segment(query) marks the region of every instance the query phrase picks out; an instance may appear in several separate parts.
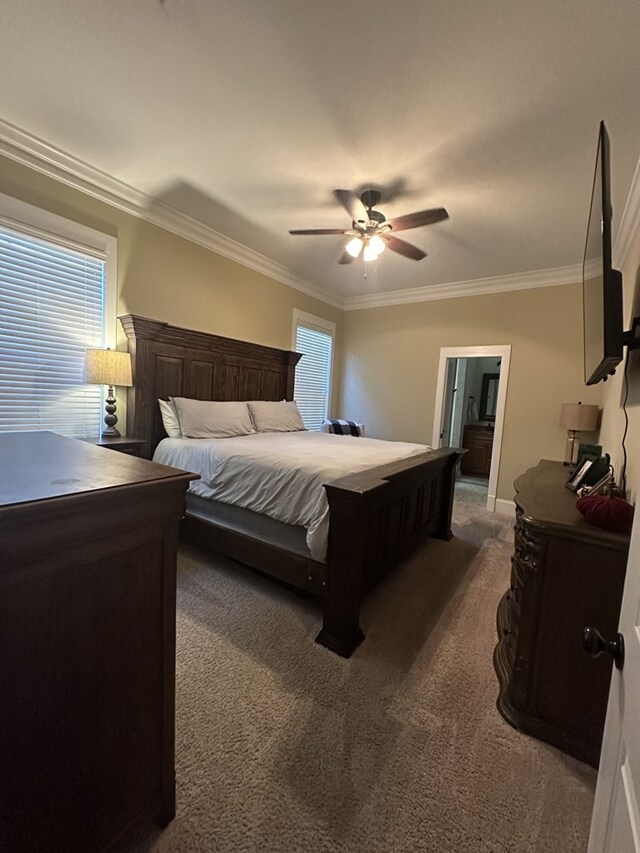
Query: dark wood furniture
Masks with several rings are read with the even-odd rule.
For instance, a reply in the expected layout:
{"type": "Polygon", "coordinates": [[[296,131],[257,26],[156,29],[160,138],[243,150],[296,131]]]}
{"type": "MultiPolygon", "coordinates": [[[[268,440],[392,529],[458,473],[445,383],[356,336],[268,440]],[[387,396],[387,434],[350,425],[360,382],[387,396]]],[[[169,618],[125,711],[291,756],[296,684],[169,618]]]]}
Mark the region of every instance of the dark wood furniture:
{"type": "Polygon", "coordinates": [[[144,458],[146,454],[147,441],[143,439],[132,438],[123,436],[119,437],[102,436],[100,437],[83,439],[83,440],[100,447],[106,448],[130,455],[144,458]]]}
{"type": "Polygon", "coordinates": [[[461,460],[461,474],[489,478],[493,445],[494,430],[480,425],[467,424],[464,428],[462,447],[468,451],[461,460]]]}
{"type": "Polygon", "coordinates": [[[149,818],[165,825],[174,815],[175,572],[178,529],[190,474],[99,448],[49,432],[0,433],[0,789],[0,848],[17,853],[52,851],[87,853],[104,850],[135,823],[149,818]]]}
{"type": "MultiPolygon", "coordinates": [[[[460,450],[440,449],[325,484],[330,510],[327,563],[320,563],[253,536],[242,534],[188,512],[181,529],[185,538],[211,548],[296,587],[323,598],[323,626],[316,640],[335,652],[348,657],[364,638],[359,625],[360,604],[364,593],[407,554],[429,536],[451,539],[451,516],[454,486],[454,474],[460,450]]],[[[128,389],[127,432],[148,439],[151,454],[164,435],[157,399],[175,396],[217,400],[277,400],[293,398],[295,367],[300,354],[179,328],[129,314],[121,319],[132,358],[134,385],[128,389]]]]}
{"type": "Polygon", "coordinates": [[[516,728],[542,739],[597,768],[599,759],[611,674],[611,657],[592,659],[581,649],[582,628],[592,625],[608,636],[616,636],[630,536],[591,526],[576,509],[576,496],[564,487],[568,471],[562,463],[543,460],[516,480],[515,554],[512,559],[511,585],[499,604],[497,619],[499,641],[495,651],[494,662],[500,685],[498,708],[503,717],[516,728]]]}

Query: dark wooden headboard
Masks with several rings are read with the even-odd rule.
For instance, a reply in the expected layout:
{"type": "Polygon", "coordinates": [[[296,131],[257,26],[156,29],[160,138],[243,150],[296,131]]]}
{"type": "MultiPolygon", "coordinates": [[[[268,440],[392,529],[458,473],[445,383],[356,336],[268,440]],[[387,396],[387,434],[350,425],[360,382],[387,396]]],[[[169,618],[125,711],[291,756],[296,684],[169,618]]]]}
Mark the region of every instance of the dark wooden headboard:
{"type": "Polygon", "coordinates": [[[132,359],[133,385],[127,392],[127,435],[148,441],[147,454],[150,458],[161,438],[166,437],[157,400],[175,396],[206,400],[293,400],[295,366],[301,356],[297,353],[177,327],[161,322],[129,314],[119,318],[127,338],[128,349],[132,359]]]}

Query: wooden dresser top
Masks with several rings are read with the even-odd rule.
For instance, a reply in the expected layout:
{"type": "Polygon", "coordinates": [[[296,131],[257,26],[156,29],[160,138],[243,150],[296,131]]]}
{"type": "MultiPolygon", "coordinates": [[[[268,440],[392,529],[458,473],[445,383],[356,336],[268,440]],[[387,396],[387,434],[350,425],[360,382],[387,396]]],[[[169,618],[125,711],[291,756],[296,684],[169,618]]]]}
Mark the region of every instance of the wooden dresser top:
{"type": "Polygon", "coordinates": [[[198,475],[88,444],[82,441],[43,431],[0,433],[0,507],[56,498],[135,484],[171,480],[196,480],[198,475]]]}
{"type": "Polygon", "coordinates": [[[562,529],[563,533],[573,538],[589,539],[622,550],[628,550],[630,535],[598,527],[590,524],[578,510],[576,506],[578,495],[564,487],[571,472],[562,462],[541,460],[538,465],[528,470],[516,479],[514,485],[516,489],[515,503],[522,511],[527,520],[544,530],[562,529]]]}

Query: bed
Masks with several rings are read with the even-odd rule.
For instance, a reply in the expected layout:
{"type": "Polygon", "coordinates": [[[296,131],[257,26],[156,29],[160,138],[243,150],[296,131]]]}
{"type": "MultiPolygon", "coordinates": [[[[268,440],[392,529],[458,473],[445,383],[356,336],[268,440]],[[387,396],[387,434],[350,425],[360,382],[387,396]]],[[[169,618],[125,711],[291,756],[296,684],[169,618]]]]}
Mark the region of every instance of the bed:
{"type": "MultiPolygon", "coordinates": [[[[190,542],[217,551],[322,600],[323,622],[317,641],[336,653],[348,658],[364,638],[358,619],[364,594],[429,536],[450,540],[455,468],[462,451],[444,448],[433,451],[412,451],[411,455],[324,482],[328,508],[326,552],[309,547],[307,532],[301,525],[291,524],[196,494],[189,494],[180,536],[190,542]]],[[[132,359],[134,383],[127,393],[127,434],[147,441],[145,455],[150,458],[166,436],[157,400],[172,397],[228,401],[265,400],[292,400],[296,365],[300,354],[182,328],[130,314],[120,318],[132,359]]],[[[365,442],[369,439],[322,434],[332,442],[365,442]]]]}

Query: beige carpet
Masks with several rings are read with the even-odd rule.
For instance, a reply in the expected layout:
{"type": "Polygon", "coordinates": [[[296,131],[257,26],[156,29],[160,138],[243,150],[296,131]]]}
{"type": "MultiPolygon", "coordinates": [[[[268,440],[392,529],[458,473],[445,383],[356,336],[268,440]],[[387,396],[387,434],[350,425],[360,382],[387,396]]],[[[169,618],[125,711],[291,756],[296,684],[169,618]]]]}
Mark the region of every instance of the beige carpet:
{"type": "Polygon", "coordinates": [[[177,751],[177,819],[163,832],[147,827],[118,851],[279,851],[283,852],[382,851],[441,853],[583,853],[586,849],[596,772],[551,747],[513,730],[495,711],[497,685],[492,666],[497,602],[508,584],[512,531],[511,519],[486,513],[480,488],[462,484],[456,500],[454,541],[431,541],[368,599],[361,620],[368,639],[347,662],[312,642],[321,624],[318,607],[225,560],[186,549],[181,554],[178,588],[177,751]]]}

